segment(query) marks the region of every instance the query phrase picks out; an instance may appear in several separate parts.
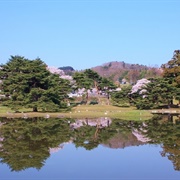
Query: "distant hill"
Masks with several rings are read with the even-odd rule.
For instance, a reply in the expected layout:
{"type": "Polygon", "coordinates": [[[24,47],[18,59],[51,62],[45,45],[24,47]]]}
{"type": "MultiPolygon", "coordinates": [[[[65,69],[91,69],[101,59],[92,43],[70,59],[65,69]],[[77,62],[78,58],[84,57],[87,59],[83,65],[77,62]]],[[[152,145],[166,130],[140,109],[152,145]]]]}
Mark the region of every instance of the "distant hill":
{"type": "Polygon", "coordinates": [[[65,67],[60,67],[57,69],[63,70],[66,75],[73,75],[71,74],[75,71],[73,67],[69,66],[63,66],[65,67]]]}
{"type": "Polygon", "coordinates": [[[120,62],[116,61],[112,61],[99,66],[93,67],[91,69],[97,72],[100,76],[108,78],[116,82],[124,83],[126,81],[132,84],[136,83],[137,80],[144,78],[158,77],[161,76],[162,72],[163,71],[159,68],[155,67],[149,67],[144,65],[134,64],[125,63],[124,61],[120,62]]]}

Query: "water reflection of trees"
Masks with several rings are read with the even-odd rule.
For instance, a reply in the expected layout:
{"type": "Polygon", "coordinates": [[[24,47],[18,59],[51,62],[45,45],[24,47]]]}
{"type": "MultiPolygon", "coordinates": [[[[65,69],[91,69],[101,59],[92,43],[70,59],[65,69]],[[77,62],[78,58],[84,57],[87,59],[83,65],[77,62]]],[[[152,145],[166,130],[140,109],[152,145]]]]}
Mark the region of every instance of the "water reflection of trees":
{"type": "Polygon", "coordinates": [[[0,156],[1,162],[9,165],[10,169],[14,171],[18,171],[23,170],[27,168],[32,167],[39,169],[44,165],[45,161],[50,155],[49,151],[49,147],[57,147],[61,143],[69,141],[70,135],[70,130],[67,121],[61,121],[61,124],[58,119],[53,119],[49,120],[40,118],[35,118],[31,119],[15,119],[17,120],[11,119],[1,119],[2,124],[0,130],[1,143],[0,148],[0,156]]]}
{"type": "Polygon", "coordinates": [[[83,147],[87,150],[89,150],[93,149],[104,142],[115,134],[116,134],[116,129],[109,125],[109,119],[104,119],[104,121],[101,121],[97,120],[95,125],[92,124],[92,122],[89,122],[83,126],[82,126],[79,128],[75,128],[74,130],[73,139],[73,143],[74,143],[76,147],[83,147]]]}
{"type": "Polygon", "coordinates": [[[162,157],[166,157],[173,163],[174,169],[179,171],[180,169],[180,123],[178,115],[177,117],[169,116],[169,115],[161,118],[161,120],[155,119],[150,120],[145,123],[138,123],[140,122],[135,123],[139,130],[142,134],[150,139],[149,143],[156,144],[160,144],[162,148],[162,152],[161,153],[162,157]]]}
{"type": "MultiPolygon", "coordinates": [[[[164,157],[166,157],[173,163],[174,169],[179,171],[180,169],[180,121],[176,121],[174,124],[173,119],[172,117],[171,119],[172,121],[157,121],[156,124],[156,129],[154,129],[154,135],[152,132],[148,131],[147,132],[150,137],[154,140],[154,144],[155,143],[163,144],[162,145],[163,151],[162,149],[161,155],[164,157]]],[[[149,121],[149,125],[151,122],[151,124],[154,122],[149,121]]]]}
{"type": "Polygon", "coordinates": [[[44,165],[46,160],[50,155],[50,148],[56,148],[65,142],[72,141],[76,147],[82,147],[88,150],[95,149],[100,143],[107,147],[114,148],[124,148],[130,146],[136,146],[148,143],[157,144],[161,144],[163,149],[160,155],[167,157],[173,164],[175,170],[180,170],[180,122],[176,120],[176,124],[169,120],[162,120],[154,119],[144,122],[128,121],[116,119],[112,120],[104,119],[92,121],[87,119],[85,120],[77,121],[70,119],[46,119],[42,118],[22,119],[12,119],[0,118],[0,157],[1,163],[7,163],[12,171],[19,171],[31,167],[39,169],[44,165]]]}

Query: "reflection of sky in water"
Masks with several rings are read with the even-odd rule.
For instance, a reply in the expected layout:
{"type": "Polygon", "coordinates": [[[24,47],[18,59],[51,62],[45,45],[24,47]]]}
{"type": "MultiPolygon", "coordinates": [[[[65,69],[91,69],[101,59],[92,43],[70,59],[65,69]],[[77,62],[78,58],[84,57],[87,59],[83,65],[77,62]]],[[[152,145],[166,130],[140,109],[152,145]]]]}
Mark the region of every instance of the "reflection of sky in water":
{"type": "Polygon", "coordinates": [[[90,151],[88,151],[83,148],[77,148],[72,144],[66,144],[64,148],[55,153],[52,153],[50,158],[47,160],[45,165],[39,171],[35,169],[31,168],[24,171],[18,172],[11,172],[6,164],[0,164],[0,180],[18,179],[16,180],[22,179],[26,180],[27,179],[40,179],[44,180],[49,179],[101,179],[144,179],[180,179],[180,171],[174,171],[172,163],[167,158],[163,158],[160,154],[161,148],[160,146],[151,145],[147,145],[128,147],[124,149],[111,149],[100,145],[96,148],[90,151]]]}

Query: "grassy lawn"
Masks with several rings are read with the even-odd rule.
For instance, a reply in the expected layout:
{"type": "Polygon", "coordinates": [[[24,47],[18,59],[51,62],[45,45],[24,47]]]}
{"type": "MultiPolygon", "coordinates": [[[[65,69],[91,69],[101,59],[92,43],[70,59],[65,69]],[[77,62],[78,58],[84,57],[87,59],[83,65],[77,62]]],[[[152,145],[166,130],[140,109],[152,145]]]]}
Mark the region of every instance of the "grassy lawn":
{"type": "Polygon", "coordinates": [[[126,108],[122,108],[109,105],[80,105],[78,106],[73,108],[71,111],[67,112],[46,113],[38,112],[28,112],[27,109],[21,110],[21,113],[15,113],[9,109],[10,108],[0,106],[0,117],[49,117],[47,116],[54,117],[60,117],[77,118],[75,119],[84,118],[95,118],[104,117],[117,118],[127,120],[146,120],[151,118],[152,116],[151,111],[145,110],[136,110],[136,108],[132,107],[126,108]]]}
{"type": "Polygon", "coordinates": [[[74,116],[78,117],[79,115],[82,117],[103,117],[118,118],[122,119],[135,120],[143,120],[148,119],[152,116],[150,112],[151,111],[137,110],[136,109],[131,107],[129,108],[122,108],[109,105],[84,105],[82,106],[78,106],[74,108],[71,114],[72,118],[74,116]]]}

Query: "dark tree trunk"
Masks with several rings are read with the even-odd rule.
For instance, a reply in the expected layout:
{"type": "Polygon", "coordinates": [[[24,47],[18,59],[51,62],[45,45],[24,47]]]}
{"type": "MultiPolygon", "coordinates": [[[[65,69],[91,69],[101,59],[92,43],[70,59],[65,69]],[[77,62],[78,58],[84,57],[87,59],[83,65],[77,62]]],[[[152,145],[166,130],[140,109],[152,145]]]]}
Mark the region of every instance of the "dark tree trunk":
{"type": "Polygon", "coordinates": [[[171,108],[173,104],[173,100],[168,100],[168,108],[171,108]]]}
{"type": "Polygon", "coordinates": [[[170,114],[168,114],[168,121],[173,122],[173,116],[170,114]]]}
{"type": "Polygon", "coordinates": [[[33,112],[38,112],[38,111],[37,107],[33,107],[33,112]]]}

